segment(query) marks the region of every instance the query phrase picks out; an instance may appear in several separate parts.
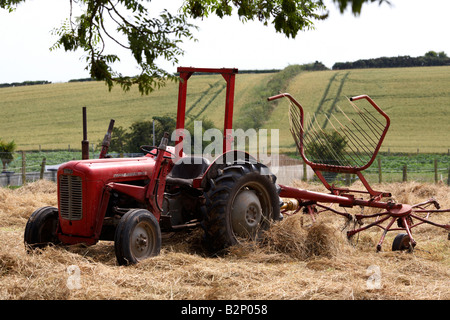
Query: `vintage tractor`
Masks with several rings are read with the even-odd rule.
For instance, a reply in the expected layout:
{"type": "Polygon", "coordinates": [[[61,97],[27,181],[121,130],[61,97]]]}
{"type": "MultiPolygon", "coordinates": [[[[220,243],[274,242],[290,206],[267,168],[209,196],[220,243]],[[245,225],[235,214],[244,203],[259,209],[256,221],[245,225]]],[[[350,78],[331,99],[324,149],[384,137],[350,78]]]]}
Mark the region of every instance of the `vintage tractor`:
{"type": "Polygon", "coordinates": [[[390,193],[373,190],[361,172],[373,163],[390,125],[390,119],[369,96],[351,97],[352,114],[341,110],[340,115],[327,115],[326,123],[333,127],[336,134],[347,142],[346,152],[338,152],[330,142],[330,136],[314,118],[306,122],[302,106],[288,93],[270,97],[270,101],[287,97],[291,103],[289,114],[291,131],[301,155],[330,193],[313,192],[277,184],[276,178],[267,167],[246,152],[233,150],[231,133],[236,69],[177,68],[180,75],[175,147],[168,146],[168,133],[164,137],[159,146],[141,146],[144,157],[120,159],[106,157],[111,126],[106,134],[100,158],[68,162],[58,169],[58,207],[44,207],[33,212],[26,226],[24,238],[27,251],[53,243],[94,245],[100,240],[113,240],[118,263],[122,265],[133,264],[160,253],[162,232],[200,226],[204,229],[204,242],[212,252],[217,252],[244,239],[256,239],[274,221],[282,219],[283,215],[302,213],[313,218],[324,211],[343,217],[354,227],[346,233],[350,240],[355,234],[372,227],[380,227],[384,232],[377,247],[379,251],[388,231],[403,231],[394,240],[392,250],[412,250],[416,244],[411,232],[413,228],[425,223],[449,230],[450,226],[430,222],[431,215],[450,211],[441,209],[434,199],[413,206],[393,202],[390,193]],[[183,148],[187,86],[188,80],[195,72],[221,74],[227,83],[223,137],[223,153],[212,162],[201,156],[185,155],[183,148]],[[329,184],[323,172],[356,175],[366,190],[352,190],[329,184]],[[315,145],[322,151],[318,154],[308,154],[307,145],[315,145]],[[357,107],[355,101],[367,101],[369,110],[357,107]],[[361,213],[356,214],[346,211],[352,208],[361,208],[361,213]],[[363,212],[363,208],[369,208],[375,212],[363,212]]]}
{"type": "MultiPolygon", "coordinates": [[[[168,133],[163,138],[159,146],[141,146],[145,156],[136,158],[109,158],[105,157],[112,128],[111,123],[99,159],[89,159],[84,155],[83,160],[67,162],[59,167],[57,177],[58,189],[58,207],[44,207],[37,210],[31,215],[25,229],[24,240],[27,249],[46,246],[50,243],[95,245],[99,240],[113,240],[117,259],[120,265],[133,264],[159,253],[161,246],[161,232],[174,230],[201,225],[205,231],[205,243],[211,251],[217,251],[234,244],[240,238],[257,237],[260,232],[269,226],[269,222],[280,218],[280,202],[275,178],[263,164],[259,163],[247,153],[233,150],[231,136],[236,69],[204,69],[179,67],[180,79],[176,129],[177,135],[175,147],[168,146],[168,133]],[[227,82],[223,144],[223,154],[210,163],[205,157],[185,156],[183,149],[187,86],[190,75],[197,73],[220,73],[227,82]]],[[[86,136],[82,146],[86,149],[86,136]]]]}

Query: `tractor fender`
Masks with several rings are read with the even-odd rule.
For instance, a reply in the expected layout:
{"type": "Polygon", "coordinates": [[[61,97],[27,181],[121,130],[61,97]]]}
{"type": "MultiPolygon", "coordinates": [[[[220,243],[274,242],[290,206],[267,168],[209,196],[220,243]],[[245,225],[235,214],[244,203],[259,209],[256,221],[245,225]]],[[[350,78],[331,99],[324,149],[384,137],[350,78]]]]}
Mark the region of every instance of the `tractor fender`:
{"type": "MultiPolygon", "coordinates": [[[[222,154],[215,159],[210,165],[202,176],[200,184],[202,188],[206,188],[207,182],[216,177],[220,174],[221,169],[225,168],[226,166],[244,164],[258,164],[257,159],[252,156],[248,153],[243,151],[232,150],[222,154]]],[[[267,170],[266,174],[273,176],[276,179],[274,175],[270,173],[270,170],[264,166],[267,170]]]]}

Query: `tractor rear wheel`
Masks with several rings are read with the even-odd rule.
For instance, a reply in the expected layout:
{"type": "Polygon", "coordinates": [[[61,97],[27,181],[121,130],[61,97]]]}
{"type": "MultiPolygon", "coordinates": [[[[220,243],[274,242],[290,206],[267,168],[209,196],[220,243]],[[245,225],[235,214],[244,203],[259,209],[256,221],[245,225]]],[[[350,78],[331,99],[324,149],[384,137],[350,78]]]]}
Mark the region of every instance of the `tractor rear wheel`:
{"type": "Polygon", "coordinates": [[[28,221],[25,228],[24,236],[24,240],[25,246],[28,252],[32,252],[32,249],[38,248],[42,248],[51,244],[58,244],[59,240],[56,233],[58,225],[58,208],[48,206],[40,208],[33,212],[28,221]]]}
{"type": "Polygon", "coordinates": [[[147,210],[143,209],[132,209],[125,214],[121,219],[116,229],[115,234],[114,241],[116,257],[119,265],[126,265],[135,264],[147,258],[154,256],[159,255],[161,247],[161,230],[158,222],[154,215],[147,210]]]}
{"type": "Polygon", "coordinates": [[[261,164],[245,164],[243,165],[232,165],[223,168],[220,175],[209,181],[209,190],[205,193],[206,205],[205,216],[202,223],[205,233],[205,244],[211,252],[216,252],[238,243],[242,240],[256,240],[260,239],[263,231],[268,229],[272,220],[278,219],[280,215],[279,199],[273,175],[266,175],[262,170],[269,170],[261,164]]]}

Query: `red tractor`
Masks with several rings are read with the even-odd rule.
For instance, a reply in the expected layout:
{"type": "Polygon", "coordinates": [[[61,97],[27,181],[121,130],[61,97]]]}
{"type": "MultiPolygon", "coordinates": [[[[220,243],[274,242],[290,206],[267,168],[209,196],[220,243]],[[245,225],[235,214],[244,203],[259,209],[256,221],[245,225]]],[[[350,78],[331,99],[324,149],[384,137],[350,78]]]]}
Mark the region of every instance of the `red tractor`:
{"type": "MultiPolygon", "coordinates": [[[[136,158],[105,158],[108,143],[104,144],[100,159],[88,159],[85,155],[82,160],[67,162],[59,167],[57,177],[58,189],[58,207],[44,207],[37,210],[31,215],[25,229],[24,239],[27,250],[52,244],[78,244],[94,245],[100,240],[113,240],[117,259],[120,265],[134,264],[146,258],[159,254],[161,246],[161,232],[170,231],[201,225],[205,232],[205,242],[210,250],[217,251],[236,243],[239,238],[257,237],[259,232],[269,226],[269,222],[280,218],[280,200],[274,174],[270,174],[269,169],[245,152],[233,151],[231,135],[236,69],[216,69],[178,68],[180,78],[176,129],[177,133],[176,147],[168,146],[168,133],[164,137],[159,146],[141,146],[145,156],[136,158]],[[227,83],[224,127],[223,154],[211,163],[204,157],[186,156],[183,152],[183,132],[185,121],[187,83],[190,76],[196,72],[221,74],[227,83]]],[[[111,124],[105,141],[112,129],[111,124]]]]}

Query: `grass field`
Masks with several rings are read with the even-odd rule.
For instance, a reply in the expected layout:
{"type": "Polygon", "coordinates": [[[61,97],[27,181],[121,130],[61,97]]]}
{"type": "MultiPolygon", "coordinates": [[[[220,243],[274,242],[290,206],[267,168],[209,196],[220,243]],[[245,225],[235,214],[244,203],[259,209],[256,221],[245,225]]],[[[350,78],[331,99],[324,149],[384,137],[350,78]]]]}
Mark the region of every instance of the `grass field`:
{"type": "MultiPolygon", "coordinates": [[[[121,126],[127,129],[134,121],[151,120],[153,116],[164,115],[176,116],[178,96],[178,83],[171,83],[147,96],[142,96],[136,89],[125,93],[118,87],[109,92],[103,82],[84,82],[80,83],[68,83],[6,88],[0,89],[0,111],[2,115],[2,124],[0,128],[0,137],[7,141],[14,140],[18,146],[18,150],[38,150],[40,145],[42,149],[50,150],[57,149],[67,149],[69,145],[73,149],[81,149],[82,131],[82,107],[87,106],[87,115],[88,139],[92,145],[101,142],[109,124],[110,119],[115,119],[115,126],[121,126]]],[[[187,104],[188,116],[198,116],[199,121],[204,117],[215,122],[219,128],[223,128],[223,122],[225,99],[225,91],[222,86],[227,82],[219,75],[192,76],[188,85],[187,104]]],[[[241,74],[236,81],[235,116],[239,113],[240,106],[248,102],[251,97],[252,86],[257,85],[269,78],[270,74],[241,74]]]]}
{"type": "MultiPolygon", "coordinates": [[[[368,94],[391,118],[391,126],[381,151],[407,152],[411,153],[416,151],[432,153],[447,153],[450,146],[450,76],[450,67],[425,67],[423,68],[366,69],[354,70],[326,71],[303,73],[296,77],[291,83],[287,91],[303,105],[306,114],[324,113],[335,105],[343,106],[347,104],[346,97],[368,94]]],[[[287,123],[288,102],[279,105],[266,125],[267,128],[280,128],[280,144],[283,148],[292,149],[293,141],[287,127],[283,123],[287,123]]]]}
{"type": "MultiPolygon", "coordinates": [[[[303,72],[290,82],[287,91],[300,101],[307,113],[326,112],[338,105],[345,104],[344,97],[365,94],[372,97],[391,118],[392,125],[381,151],[404,152],[414,152],[447,153],[450,143],[450,67],[426,67],[420,68],[372,69],[329,71],[303,72]]],[[[115,87],[110,93],[104,83],[86,82],[41,85],[0,89],[0,111],[2,115],[2,124],[0,128],[0,137],[7,141],[14,140],[18,146],[18,150],[38,150],[40,145],[42,149],[67,149],[69,145],[74,149],[80,149],[82,137],[82,107],[87,106],[88,122],[88,140],[93,144],[98,144],[103,137],[111,118],[116,120],[116,125],[127,129],[134,121],[149,120],[156,115],[171,115],[175,118],[178,92],[178,84],[172,83],[148,96],[141,96],[136,90],[126,93],[115,87]]],[[[224,79],[220,76],[204,75],[194,76],[188,82],[188,116],[213,120],[218,128],[222,128],[225,98],[224,79]]],[[[236,80],[235,107],[234,118],[239,118],[245,104],[258,103],[259,96],[255,92],[256,88],[264,85],[274,74],[238,74],[236,80]]],[[[296,151],[288,127],[287,102],[278,103],[272,114],[268,115],[264,128],[280,130],[280,144],[282,151],[296,151]]]]}

